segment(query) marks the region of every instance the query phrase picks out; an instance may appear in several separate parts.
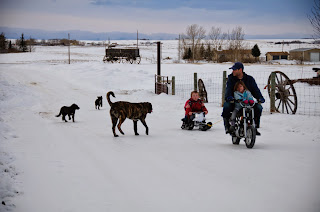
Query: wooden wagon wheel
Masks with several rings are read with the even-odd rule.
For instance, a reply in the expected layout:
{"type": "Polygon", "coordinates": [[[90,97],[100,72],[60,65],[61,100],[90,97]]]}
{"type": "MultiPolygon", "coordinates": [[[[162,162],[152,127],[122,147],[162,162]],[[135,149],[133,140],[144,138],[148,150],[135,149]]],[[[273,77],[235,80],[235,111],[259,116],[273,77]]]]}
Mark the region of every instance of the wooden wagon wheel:
{"type": "Polygon", "coordinates": [[[107,56],[105,55],[103,59],[103,62],[106,63],[107,61],[107,56]]]}
{"type": "MultiPolygon", "coordinates": [[[[297,97],[295,89],[293,85],[293,82],[284,73],[279,71],[275,71],[275,82],[275,101],[276,111],[278,112],[290,114],[295,114],[297,110],[297,97]]],[[[271,74],[268,79],[268,92],[270,98],[271,88],[271,74]]]]}
{"type": "Polygon", "coordinates": [[[121,63],[121,58],[124,56],[120,53],[118,53],[116,57],[116,62],[121,63]]]}
{"type": "Polygon", "coordinates": [[[202,99],[204,103],[207,103],[208,102],[207,93],[205,86],[201,78],[200,80],[199,78],[198,82],[199,94],[201,101],[202,99]]]}
{"type": "Polygon", "coordinates": [[[133,64],[134,60],[135,59],[131,56],[128,57],[130,64],[133,64]]]}
{"type": "Polygon", "coordinates": [[[141,57],[136,57],[135,63],[136,62],[138,64],[140,64],[141,60],[141,57]]]}

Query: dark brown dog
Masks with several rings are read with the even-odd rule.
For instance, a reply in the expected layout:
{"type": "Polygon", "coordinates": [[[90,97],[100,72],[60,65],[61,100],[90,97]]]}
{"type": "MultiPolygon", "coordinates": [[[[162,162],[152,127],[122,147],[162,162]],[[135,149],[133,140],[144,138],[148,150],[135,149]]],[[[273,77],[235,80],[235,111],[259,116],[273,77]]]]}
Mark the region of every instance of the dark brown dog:
{"type": "Polygon", "coordinates": [[[60,109],[60,113],[57,115],[55,116],[58,117],[61,115],[62,115],[62,121],[63,119],[66,123],[68,121],[65,118],[66,114],[67,115],[69,116],[69,120],[71,120],[71,116],[73,120],[74,123],[74,120],[75,110],[81,109],[77,106],[79,105],[73,104],[69,107],[68,106],[64,106],[60,109]]]}
{"type": "Polygon", "coordinates": [[[102,96],[98,96],[96,100],[95,101],[95,108],[99,110],[100,110],[100,107],[102,107],[102,96]]]}
{"type": "Polygon", "coordinates": [[[120,101],[112,103],[110,100],[110,96],[111,94],[114,98],[115,97],[114,93],[111,91],[107,93],[106,97],[111,107],[110,110],[110,114],[112,122],[112,130],[115,137],[119,137],[118,136],[115,132],[115,128],[116,124],[120,133],[124,135],[124,133],[121,129],[121,126],[123,122],[124,122],[126,118],[133,120],[134,125],[134,129],[135,135],[139,135],[137,131],[137,121],[140,120],[145,127],[146,129],[146,133],[148,136],[148,127],[145,121],[147,114],[152,112],[152,104],[148,102],[137,103],[133,103],[122,101],[120,101]],[[119,118],[119,121],[118,126],[117,124],[119,118]]]}

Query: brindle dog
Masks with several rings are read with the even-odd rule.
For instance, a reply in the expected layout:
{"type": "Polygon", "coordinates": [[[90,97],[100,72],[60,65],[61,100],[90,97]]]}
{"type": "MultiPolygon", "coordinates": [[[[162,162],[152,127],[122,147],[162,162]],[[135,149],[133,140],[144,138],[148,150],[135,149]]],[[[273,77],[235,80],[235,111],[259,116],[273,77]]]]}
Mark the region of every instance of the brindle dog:
{"type": "Polygon", "coordinates": [[[71,120],[71,116],[73,120],[74,123],[74,120],[75,110],[81,109],[77,106],[79,105],[73,104],[69,107],[68,106],[64,106],[60,109],[60,113],[57,115],[55,116],[58,117],[61,115],[62,115],[62,121],[63,119],[66,123],[67,121],[65,117],[67,115],[69,116],[69,120],[71,120]]]}
{"type": "Polygon", "coordinates": [[[107,93],[106,97],[111,107],[110,110],[110,114],[112,122],[112,130],[115,138],[119,136],[115,133],[115,128],[116,124],[120,133],[124,135],[124,133],[121,128],[122,123],[124,122],[126,118],[133,120],[134,125],[134,129],[135,135],[139,135],[137,131],[137,121],[140,120],[145,127],[146,129],[146,133],[148,136],[148,127],[145,121],[147,114],[152,112],[152,104],[148,102],[134,103],[127,102],[123,101],[120,101],[112,103],[110,100],[110,95],[111,95],[115,98],[115,94],[111,91],[107,93]],[[119,118],[119,121],[118,126],[117,124],[119,118]]]}

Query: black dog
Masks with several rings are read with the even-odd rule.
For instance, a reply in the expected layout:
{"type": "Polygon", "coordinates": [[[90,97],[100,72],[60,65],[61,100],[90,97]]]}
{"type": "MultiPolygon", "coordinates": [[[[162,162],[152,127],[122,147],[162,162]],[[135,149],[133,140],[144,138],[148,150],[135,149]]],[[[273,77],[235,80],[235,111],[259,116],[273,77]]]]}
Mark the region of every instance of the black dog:
{"type": "Polygon", "coordinates": [[[101,106],[102,108],[102,96],[98,96],[96,100],[95,101],[95,107],[97,110],[97,107],[99,111],[101,106]]]}
{"type": "Polygon", "coordinates": [[[148,136],[148,127],[145,121],[147,114],[152,112],[152,104],[148,102],[137,103],[133,103],[122,101],[120,101],[112,103],[110,100],[110,96],[111,94],[114,98],[115,97],[114,93],[111,91],[106,94],[108,102],[111,106],[110,110],[110,114],[112,122],[112,130],[115,138],[119,136],[115,133],[115,128],[116,124],[120,133],[124,135],[124,132],[121,130],[121,126],[123,122],[124,122],[126,118],[133,120],[134,125],[134,129],[135,135],[139,135],[137,131],[137,121],[140,120],[145,127],[146,129],[146,133],[148,136]],[[119,118],[119,121],[118,126],[117,124],[119,118]]]}
{"type": "Polygon", "coordinates": [[[68,106],[64,106],[60,109],[60,113],[57,115],[55,116],[58,117],[61,115],[62,115],[62,121],[63,119],[66,123],[68,121],[65,118],[66,114],[67,115],[69,116],[69,120],[71,120],[71,115],[74,123],[74,120],[75,110],[79,110],[80,108],[77,106],[79,105],[73,104],[69,107],[68,106]]]}

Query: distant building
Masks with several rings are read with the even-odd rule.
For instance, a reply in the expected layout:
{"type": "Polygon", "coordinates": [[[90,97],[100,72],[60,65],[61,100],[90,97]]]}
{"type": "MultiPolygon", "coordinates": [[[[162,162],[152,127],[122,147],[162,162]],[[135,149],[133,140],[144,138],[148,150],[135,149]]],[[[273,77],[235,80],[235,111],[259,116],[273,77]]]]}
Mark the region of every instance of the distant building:
{"type": "Polygon", "coordinates": [[[240,61],[246,63],[254,62],[255,61],[255,57],[252,55],[251,50],[252,49],[246,50],[248,49],[244,49],[240,50],[230,50],[214,51],[215,53],[214,60],[216,60],[219,62],[235,62],[240,61]]]}
{"type": "Polygon", "coordinates": [[[290,51],[290,59],[293,60],[307,61],[314,62],[319,62],[320,60],[320,49],[316,48],[299,48],[290,51]]]}
{"type": "Polygon", "coordinates": [[[273,60],[277,60],[284,59],[288,60],[289,53],[287,52],[267,52],[266,55],[266,61],[273,60]]]}

